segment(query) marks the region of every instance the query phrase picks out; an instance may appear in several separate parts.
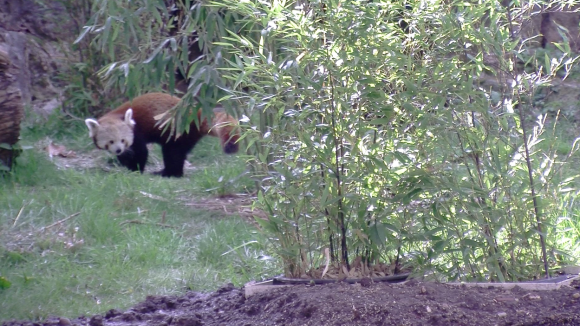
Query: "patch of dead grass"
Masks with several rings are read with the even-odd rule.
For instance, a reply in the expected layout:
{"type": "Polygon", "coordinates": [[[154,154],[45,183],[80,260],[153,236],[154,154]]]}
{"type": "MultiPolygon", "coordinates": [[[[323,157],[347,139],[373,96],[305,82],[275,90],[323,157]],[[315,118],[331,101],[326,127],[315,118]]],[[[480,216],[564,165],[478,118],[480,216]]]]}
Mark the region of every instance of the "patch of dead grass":
{"type": "Polygon", "coordinates": [[[246,221],[259,229],[259,226],[255,219],[256,218],[267,220],[267,214],[261,210],[252,207],[252,203],[256,200],[255,196],[248,194],[232,194],[228,195],[213,197],[199,197],[192,200],[189,198],[186,199],[182,198],[185,206],[193,207],[197,209],[220,212],[227,216],[236,215],[240,216],[246,221]]]}

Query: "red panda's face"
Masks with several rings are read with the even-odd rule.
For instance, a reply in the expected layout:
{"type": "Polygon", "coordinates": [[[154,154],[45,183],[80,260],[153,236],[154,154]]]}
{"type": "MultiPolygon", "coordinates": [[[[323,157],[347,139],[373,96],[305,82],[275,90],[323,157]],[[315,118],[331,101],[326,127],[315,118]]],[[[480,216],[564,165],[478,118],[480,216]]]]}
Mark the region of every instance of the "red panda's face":
{"type": "Polygon", "coordinates": [[[133,144],[133,129],[125,124],[111,124],[104,122],[100,124],[98,132],[93,138],[97,147],[101,149],[106,150],[115,155],[120,155],[133,144]]]}
{"type": "Polygon", "coordinates": [[[233,117],[222,111],[217,111],[219,112],[214,112],[214,116],[212,120],[212,124],[211,128],[208,132],[202,127],[202,132],[207,132],[212,136],[219,137],[224,151],[226,154],[230,154],[237,153],[239,149],[239,145],[238,143],[240,136],[240,132],[237,120],[233,117]]]}
{"type": "Polygon", "coordinates": [[[92,137],[97,148],[106,150],[115,155],[119,155],[126,151],[133,143],[134,139],[134,135],[133,128],[135,124],[132,118],[132,111],[129,109],[123,120],[116,117],[105,116],[98,121],[91,119],[86,119],[85,122],[89,130],[89,136],[92,137]]]}

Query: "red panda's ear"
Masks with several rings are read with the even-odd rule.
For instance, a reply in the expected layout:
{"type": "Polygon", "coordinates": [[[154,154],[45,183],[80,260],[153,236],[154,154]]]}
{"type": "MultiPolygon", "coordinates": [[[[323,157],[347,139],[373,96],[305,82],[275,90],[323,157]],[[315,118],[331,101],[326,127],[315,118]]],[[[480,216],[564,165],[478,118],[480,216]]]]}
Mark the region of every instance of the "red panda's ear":
{"type": "Polygon", "coordinates": [[[133,113],[132,108],[130,108],[126,111],[125,116],[124,120],[125,122],[125,123],[132,127],[136,124],[132,117],[133,115],[133,113]]]}
{"type": "Polygon", "coordinates": [[[93,119],[86,119],[85,122],[89,130],[89,137],[93,138],[97,133],[98,129],[100,125],[99,125],[98,121],[97,121],[93,119]]]}

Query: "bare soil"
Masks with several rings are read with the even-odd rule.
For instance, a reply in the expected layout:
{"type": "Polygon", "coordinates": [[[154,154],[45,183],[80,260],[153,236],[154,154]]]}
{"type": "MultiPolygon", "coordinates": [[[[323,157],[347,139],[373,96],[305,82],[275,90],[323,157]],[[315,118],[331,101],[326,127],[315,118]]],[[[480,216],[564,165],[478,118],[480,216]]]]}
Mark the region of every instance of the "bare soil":
{"type": "Polygon", "coordinates": [[[103,326],[147,326],[158,325],[162,326],[257,325],[473,325],[580,325],[580,284],[576,283],[553,291],[526,291],[519,287],[509,290],[493,288],[476,288],[410,280],[400,284],[376,283],[353,284],[341,283],[311,286],[301,285],[275,289],[269,292],[256,294],[246,299],[243,290],[230,284],[210,293],[189,292],[182,296],[150,296],[144,301],[125,311],[113,309],[104,314],[70,320],[62,317],[52,317],[43,322],[17,321],[5,321],[2,326],[70,326],[74,325],[103,326]]]}

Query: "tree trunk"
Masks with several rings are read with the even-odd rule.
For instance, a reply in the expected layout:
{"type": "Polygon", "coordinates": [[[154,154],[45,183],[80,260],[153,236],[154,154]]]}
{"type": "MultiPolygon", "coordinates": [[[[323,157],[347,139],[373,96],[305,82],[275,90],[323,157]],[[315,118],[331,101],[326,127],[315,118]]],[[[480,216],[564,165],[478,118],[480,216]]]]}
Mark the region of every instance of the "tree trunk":
{"type": "Polygon", "coordinates": [[[17,86],[15,77],[18,69],[11,63],[8,54],[4,49],[0,48],[0,171],[11,168],[18,151],[13,149],[13,145],[17,143],[19,137],[20,127],[20,123],[23,117],[23,106],[21,92],[17,86]]]}

